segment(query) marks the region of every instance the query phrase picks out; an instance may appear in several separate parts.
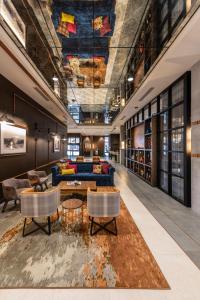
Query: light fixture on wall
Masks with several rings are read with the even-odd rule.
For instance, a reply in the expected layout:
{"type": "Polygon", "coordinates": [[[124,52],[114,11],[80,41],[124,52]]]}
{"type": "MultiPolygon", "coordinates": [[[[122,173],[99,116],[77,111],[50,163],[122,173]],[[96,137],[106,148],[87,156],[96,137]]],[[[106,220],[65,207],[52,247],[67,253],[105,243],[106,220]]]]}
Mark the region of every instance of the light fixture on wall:
{"type": "Polygon", "coordinates": [[[62,142],[63,140],[63,142],[67,141],[67,138],[63,135],[61,139],[62,142]]]}
{"type": "Polygon", "coordinates": [[[192,146],[191,135],[191,127],[189,127],[188,129],[187,127],[186,134],[186,148],[187,154],[191,155],[192,146]]]}
{"type": "Polygon", "coordinates": [[[122,98],[121,101],[121,106],[124,107],[125,105],[125,98],[122,98]]]}
{"type": "Polygon", "coordinates": [[[125,148],[125,141],[121,141],[121,149],[124,150],[125,148]]]}
{"type": "Polygon", "coordinates": [[[0,123],[3,124],[14,125],[15,124],[13,120],[8,117],[7,114],[3,114],[0,118],[0,123]]]}

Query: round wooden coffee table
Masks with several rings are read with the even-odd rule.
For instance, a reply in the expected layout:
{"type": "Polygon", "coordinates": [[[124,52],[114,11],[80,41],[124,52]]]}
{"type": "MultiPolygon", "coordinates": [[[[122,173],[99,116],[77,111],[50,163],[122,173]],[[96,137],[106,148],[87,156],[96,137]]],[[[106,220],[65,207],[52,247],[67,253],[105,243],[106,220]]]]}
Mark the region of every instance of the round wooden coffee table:
{"type": "Polygon", "coordinates": [[[81,225],[83,222],[83,201],[82,201],[79,199],[75,198],[71,198],[62,202],[63,218],[62,223],[65,228],[66,228],[68,232],[71,231],[75,231],[80,230],[81,225]]]}

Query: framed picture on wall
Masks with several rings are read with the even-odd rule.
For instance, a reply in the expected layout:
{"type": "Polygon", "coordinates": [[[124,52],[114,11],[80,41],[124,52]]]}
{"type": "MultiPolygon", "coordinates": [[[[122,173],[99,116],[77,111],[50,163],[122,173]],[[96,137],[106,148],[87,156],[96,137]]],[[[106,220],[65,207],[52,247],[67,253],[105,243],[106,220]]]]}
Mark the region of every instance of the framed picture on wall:
{"type": "Polygon", "coordinates": [[[2,123],[4,124],[0,124],[0,154],[4,155],[21,154],[26,153],[26,129],[24,128],[19,127],[2,123]]]}
{"type": "Polygon", "coordinates": [[[55,137],[54,135],[53,144],[53,151],[56,152],[60,152],[61,144],[61,140],[60,136],[56,135],[55,137]]]}

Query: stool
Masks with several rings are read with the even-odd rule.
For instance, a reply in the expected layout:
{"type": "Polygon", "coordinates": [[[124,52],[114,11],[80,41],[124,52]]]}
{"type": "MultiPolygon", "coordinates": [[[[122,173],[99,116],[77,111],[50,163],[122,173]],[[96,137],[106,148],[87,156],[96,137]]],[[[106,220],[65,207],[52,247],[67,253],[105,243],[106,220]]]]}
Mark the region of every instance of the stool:
{"type": "Polygon", "coordinates": [[[72,198],[72,199],[65,200],[62,204],[63,215],[62,222],[63,227],[65,227],[65,228],[68,233],[70,232],[79,231],[83,222],[83,201],[79,200],[81,199],[72,198]]]}

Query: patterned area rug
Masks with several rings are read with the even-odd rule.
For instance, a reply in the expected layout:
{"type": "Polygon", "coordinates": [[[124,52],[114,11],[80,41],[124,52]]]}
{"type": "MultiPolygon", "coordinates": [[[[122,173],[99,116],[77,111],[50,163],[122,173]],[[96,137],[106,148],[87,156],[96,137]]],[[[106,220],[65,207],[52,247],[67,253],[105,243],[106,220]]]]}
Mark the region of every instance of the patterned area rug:
{"type": "Polygon", "coordinates": [[[127,209],[123,201],[121,201],[121,213],[117,220],[118,230],[118,236],[113,236],[103,231],[92,237],[89,235],[89,222],[86,207],[84,207],[84,213],[83,224],[80,232],[72,232],[67,230],[61,213],[60,221],[56,221],[56,216],[53,216],[52,236],[45,235],[42,231],[38,231],[24,238],[22,236],[23,220],[4,234],[0,240],[0,288],[77,288],[122,288],[145,289],[168,289],[169,286],[159,267],[127,209]]]}

